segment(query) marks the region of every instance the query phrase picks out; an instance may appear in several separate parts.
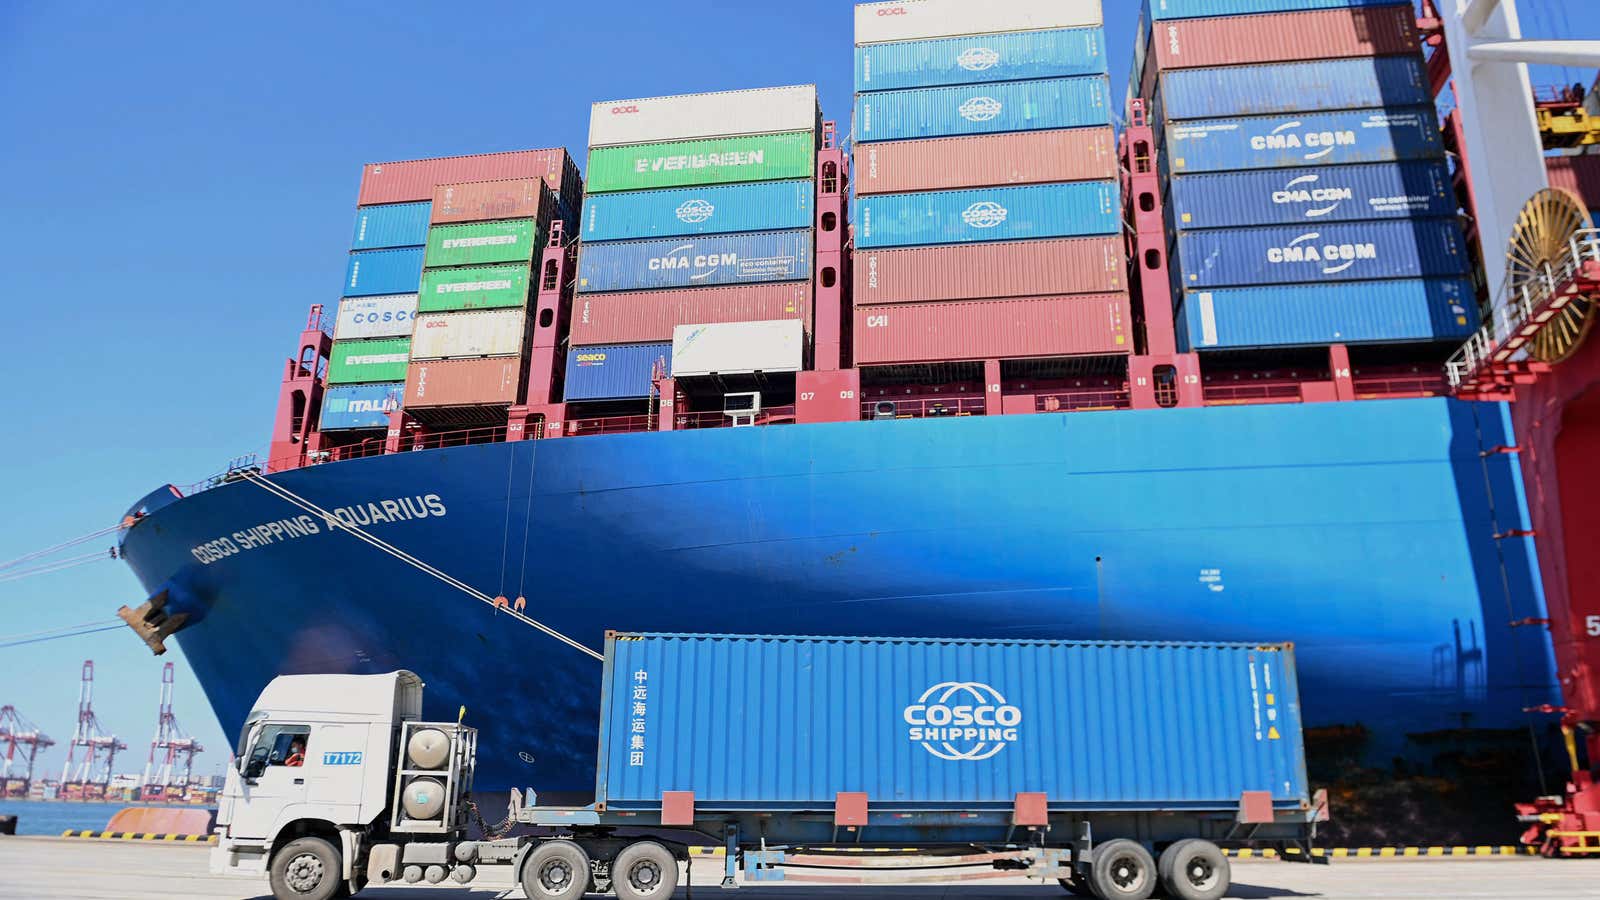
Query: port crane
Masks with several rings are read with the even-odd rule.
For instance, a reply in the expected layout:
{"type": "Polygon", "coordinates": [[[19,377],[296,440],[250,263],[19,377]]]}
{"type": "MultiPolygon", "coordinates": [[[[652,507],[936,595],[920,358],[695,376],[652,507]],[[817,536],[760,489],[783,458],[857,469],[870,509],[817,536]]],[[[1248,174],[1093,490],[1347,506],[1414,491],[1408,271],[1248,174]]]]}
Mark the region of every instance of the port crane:
{"type": "Polygon", "coordinates": [[[0,706],[0,743],[5,745],[5,756],[0,762],[0,797],[17,799],[26,798],[32,782],[37,755],[40,751],[55,745],[55,741],[19,713],[13,705],[0,706]],[[22,773],[19,777],[13,775],[13,768],[19,764],[19,749],[22,773]]]}
{"type": "Polygon", "coordinates": [[[163,666],[156,731],[151,742],[150,752],[141,781],[141,799],[148,801],[179,800],[192,782],[194,756],[205,749],[198,741],[182,729],[173,711],[174,663],[168,662],[163,666]]]}
{"type": "Polygon", "coordinates": [[[127,749],[128,745],[113,734],[106,733],[92,707],[94,665],[91,659],[83,663],[79,695],[77,722],[74,733],[68,744],[68,752],[61,779],[63,798],[68,799],[102,799],[114,772],[114,760],[117,753],[127,749]]]}

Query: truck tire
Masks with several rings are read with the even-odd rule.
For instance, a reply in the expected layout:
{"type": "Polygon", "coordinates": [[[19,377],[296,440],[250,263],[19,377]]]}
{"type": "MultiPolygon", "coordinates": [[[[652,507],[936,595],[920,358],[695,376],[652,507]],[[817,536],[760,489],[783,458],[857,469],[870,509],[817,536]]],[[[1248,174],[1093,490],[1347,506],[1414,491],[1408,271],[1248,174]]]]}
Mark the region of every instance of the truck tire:
{"type": "Polygon", "coordinates": [[[339,850],[328,841],[315,837],[304,837],[292,841],[279,850],[272,860],[269,872],[269,878],[274,897],[278,900],[331,900],[343,886],[342,862],[339,850]]]}
{"type": "Polygon", "coordinates": [[[1097,896],[1105,900],[1149,900],[1157,886],[1158,876],[1155,861],[1143,845],[1129,839],[1115,839],[1095,847],[1090,872],[1089,882],[1097,896]]]}
{"type": "Polygon", "coordinates": [[[610,868],[613,889],[619,900],[663,900],[672,896],[678,883],[678,862],[671,852],[661,844],[651,841],[642,841],[631,844],[619,853],[610,868]]]}
{"type": "Polygon", "coordinates": [[[526,858],[521,870],[520,881],[528,900],[578,900],[587,892],[591,879],[591,868],[589,856],[578,844],[567,840],[552,840],[539,845],[526,858]]]}
{"type": "Polygon", "coordinates": [[[1158,872],[1161,883],[1172,900],[1218,900],[1225,895],[1231,884],[1231,867],[1225,854],[1213,842],[1197,839],[1186,839],[1173,844],[1161,854],[1158,864],[1158,872]]]}

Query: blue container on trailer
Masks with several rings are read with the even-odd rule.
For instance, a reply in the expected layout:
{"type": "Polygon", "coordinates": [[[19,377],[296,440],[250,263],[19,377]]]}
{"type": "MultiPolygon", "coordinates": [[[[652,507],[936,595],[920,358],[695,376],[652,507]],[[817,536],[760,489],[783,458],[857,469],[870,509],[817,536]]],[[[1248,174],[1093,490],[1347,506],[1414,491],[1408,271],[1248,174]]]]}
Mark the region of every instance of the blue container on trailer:
{"type": "Polygon", "coordinates": [[[1444,158],[1437,113],[1430,106],[1386,110],[1368,110],[1188,121],[1170,125],[1162,131],[1164,152],[1160,155],[1164,174],[1181,175],[1185,173],[1386,162],[1444,158]]]}
{"type": "Polygon", "coordinates": [[[1176,244],[1180,286],[1190,288],[1361,281],[1464,275],[1468,271],[1465,239],[1455,219],[1410,219],[1402,221],[1373,221],[1190,231],[1178,233],[1176,244]]]}
{"type": "Polygon", "coordinates": [[[398,294],[414,294],[418,291],[423,267],[424,247],[352,252],[349,256],[343,296],[364,296],[398,294]]]}
{"type": "Polygon", "coordinates": [[[857,246],[861,249],[1118,234],[1121,228],[1120,193],[1117,182],[1079,182],[1071,183],[882,195],[857,198],[855,220],[857,246]]]}
{"type": "Polygon", "coordinates": [[[1144,21],[1190,18],[1202,18],[1226,16],[1360,7],[1397,5],[1395,0],[1144,0],[1144,21]]]}
{"type": "Polygon", "coordinates": [[[609,634],[603,674],[596,801],[613,810],[659,809],[664,791],[693,791],[696,809],[833,810],[840,791],[865,791],[871,810],[1011,810],[1019,793],[1042,792],[1053,811],[1238,810],[1243,791],[1269,791],[1275,808],[1298,811],[1309,800],[1294,655],[1290,645],[797,637],[672,634],[609,634]]]}
{"type": "Polygon", "coordinates": [[[1154,109],[1157,121],[1261,115],[1300,112],[1430,104],[1433,92],[1420,54],[1388,57],[1367,57],[1247,66],[1169,70],[1161,74],[1154,109]]]}
{"type": "Polygon", "coordinates": [[[1346,344],[1459,341],[1469,338],[1479,324],[1474,290],[1469,280],[1464,279],[1411,279],[1394,281],[1220,289],[1187,292],[1181,303],[1179,337],[1182,351],[1346,344]]]}
{"type": "Polygon", "coordinates": [[[1424,217],[1445,217],[1455,214],[1457,206],[1451,177],[1443,160],[1399,163],[1267,170],[1262,171],[1180,175],[1169,180],[1169,209],[1179,230],[1260,225],[1424,217]]]}
{"type": "Polygon", "coordinates": [[[623,344],[571,348],[568,353],[564,386],[565,401],[594,400],[637,399],[649,396],[657,362],[664,362],[664,371],[670,373],[672,342],[646,344],[623,344]]]}
{"type": "Polygon", "coordinates": [[[868,93],[857,96],[855,111],[856,140],[863,142],[1109,125],[1111,112],[1109,80],[1104,76],[1083,77],[868,93]]]}
{"type": "Polygon", "coordinates": [[[363,250],[419,246],[425,246],[431,213],[431,202],[420,202],[361,207],[357,211],[351,250],[363,250]]]}
{"type": "Polygon", "coordinates": [[[814,218],[814,182],[809,180],[754,183],[590,195],[583,206],[582,240],[587,241],[632,240],[675,236],[810,228],[814,218]]]}
{"type": "Polygon", "coordinates": [[[645,241],[584,243],[580,249],[578,290],[585,292],[616,291],[807,280],[811,278],[812,235],[810,229],[645,241]]]}
{"type": "Polygon", "coordinates": [[[324,393],[320,425],[322,431],[387,428],[389,414],[401,407],[405,389],[404,382],[349,385],[331,387],[324,393]]]}
{"type": "Polygon", "coordinates": [[[855,88],[858,92],[1108,74],[1103,28],[1075,28],[865,45],[855,49],[855,88]]]}

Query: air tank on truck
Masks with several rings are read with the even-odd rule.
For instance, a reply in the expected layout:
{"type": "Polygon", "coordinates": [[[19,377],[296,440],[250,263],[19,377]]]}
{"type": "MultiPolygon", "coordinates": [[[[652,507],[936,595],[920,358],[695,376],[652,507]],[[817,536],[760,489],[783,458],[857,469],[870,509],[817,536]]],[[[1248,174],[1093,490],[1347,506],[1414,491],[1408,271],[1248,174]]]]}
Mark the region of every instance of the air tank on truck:
{"type": "Polygon", "coordinates": [[[512,792],[511,822],[531,833],[504,837],[469,835],[476,730],[459,723],[421,720],[423,683],[415,674],[281,676],[267,687],[247,721],[221,803],[212,870],[270,878],[275,897],[317,900],[387,882],[470,882],[485,866],[508,866],[531,899],[572,900],[594,891],[632,900],[670,898],[693,846],[723,846],[723,883],[781,880],[791,853],[848,847],[979,847],[993,854],[994,865],[1104,899],[1145,900],[1159,889],[1177,900],[1220,898],[1231,883],[1224,845],[1298,847],[1303,860],[1326,809],[1308,790],[1292,645],[965,640],[607,633],[593,802],[578,806],[540,806],[532,789],[512,792]]]}

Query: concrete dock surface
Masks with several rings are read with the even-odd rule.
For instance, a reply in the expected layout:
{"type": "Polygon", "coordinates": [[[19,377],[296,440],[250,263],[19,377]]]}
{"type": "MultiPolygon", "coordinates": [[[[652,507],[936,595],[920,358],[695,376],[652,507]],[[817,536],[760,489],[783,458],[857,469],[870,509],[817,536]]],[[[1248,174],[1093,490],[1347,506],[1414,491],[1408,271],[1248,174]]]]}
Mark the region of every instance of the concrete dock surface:
{"type": "MultiPolygon", "coordinates": [[[[1600,860],[1547,860],[1527,858],[1340,860],[1325,866],[1258,860],[1233,862],[1234,886],[1228,896],[1245,900],[1276,900],[1280,898],[1319,898],[1325,900],[1565,900],[1600,897],[1600,860]]],[[[208,875],[205,846],[24,837],[0,837],[0,898],[59,898],[65,900],[122,900],[126,898],[232,900],[269,897],[266,882],[208,875]]],[[[1067,897],[1058,887],[1015,877],[980,882],[887,886],[758,885],[743,889],[770,900],[1000,900],[1067,897]]],[[[360,898],[492,900],[522,898],[523,892],[512,883],[508,870],[489,869],[471,886],[389,886],[362,891],[360,898]]],[[[708,859],[695,862],[693,897],[715,898],[729,896],[717,888],[721,861],[708,859]]],[[[690,892],[680,886],[676,898],[688,898],[690,892]]]]}

